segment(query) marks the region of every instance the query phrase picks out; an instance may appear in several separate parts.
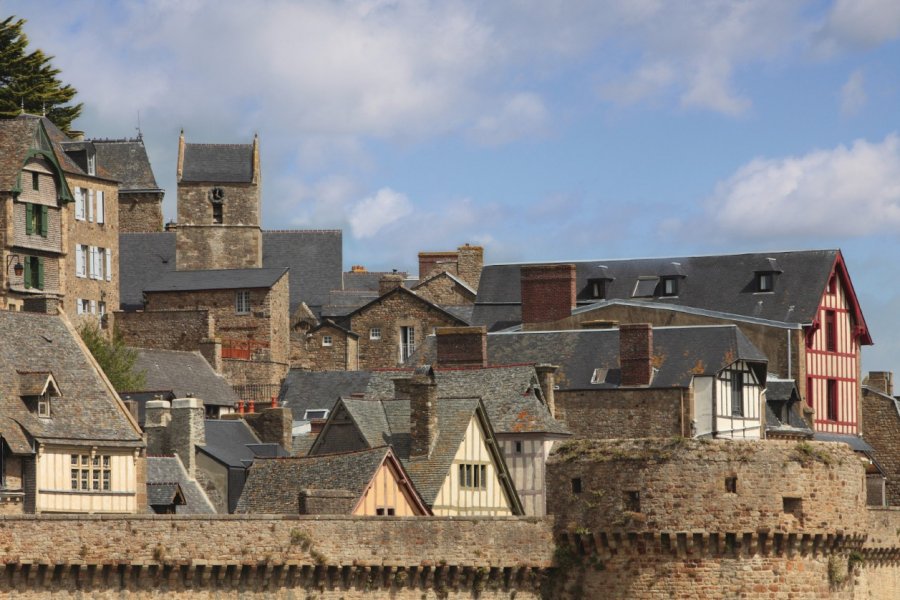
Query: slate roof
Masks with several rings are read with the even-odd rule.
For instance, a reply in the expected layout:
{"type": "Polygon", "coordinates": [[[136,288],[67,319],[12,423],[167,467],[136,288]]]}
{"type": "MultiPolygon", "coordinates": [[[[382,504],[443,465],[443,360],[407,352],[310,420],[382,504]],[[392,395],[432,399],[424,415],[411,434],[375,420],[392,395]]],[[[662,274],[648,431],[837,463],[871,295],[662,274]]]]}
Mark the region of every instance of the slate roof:
{"type": "MultiPolygon", "coordinates": [[[[730,255],[578,261],[558,261],[575,264],[578,305],[591,304],[589,280],[593,278],[608,278],[607,299],[630,299],[639,276],[677,275],[682,277],[678,284],[678,296],[672,297],[656,296],[639,300],[650,305],[677,305],[759,318],[786,323],[810,323],[816,316],[818,306],[833,267],[841,255],[838,249],[737,254],[730,255]],[[770,259],[775,259],[776,270],[774,293],[756,293],[756,272],[773,268],[770,259]]],[[[483,267],[472,323],[486,325],[494,332],[502,325],[520,321],[520,264],[497,264],[483,267]]]]}
{"type": "Polygon", "coordinates": [[[120,233],[119,238],[119,268],[120,302],[123,309],[130,310],[143,308],[143,290],[148,285],[176,268],[176,240],[174,232],[159,232],[157,233],[120,233]]]}
{"type": "MultiPolygon", "coordinates": [[[[487,337],[488,362],[492,365],[549,363],[560,366],[555,382],[563,389],[600,389],[617,387],[620,379],[619,360],[619,329],[603,330],[581,330],[489,333],[487,337]],[[596,384],[590,383],[597,368],[608,369],[604,382],[596,384]]],[[[717,326],[657,327],[653,328],[653,354],[658,368],[650,387],[688,387],[694,375],[712,376],[738,359],[766,363],[766,358],[735,325],[715,325],[717,326]]],[[[434,336],[429,336],[425,344],[411,360],[428,363],[435,360],[434,336]]]]}
{"type": "Polygon", "coordinates": [[[287,272],[287,268],[264,269],[247,268],[243,269],[181,271],[170,271],[163,274],[159,278],[145,286],[144,292],[149,293],[208,290],[259,288],[270,288],[287,272]]]}
{"type": "Polygon", "coordinates": [[[239,399],[224,377],[217,374],[199,352],[193,352],[153,349],[134,348],[137,355],[135,366],[136,371],[145,373],[145,384],[142,390],[129,390],[129,392],[156,391],[170,391],[178,398],[193,396],[203,400],[205,405],[234,407],[239,399]]]}
{"type": "Polygon", "coordinates": [[[206,444],[199,448],[204,452],[226,466],[240,468],[245,467],[252,462],[256,455],[248,446],[254,444],[260,444],[260,440],[246,422],[242,420],[213,420],[207,419],[205,423],[205,430],[206,444]]]}
{"type": "Polygon", "coordinates": [[[379,296],[377,289],[375,291],[361,290],[331,290],[328,295],[326,302],[321,308],[320,313],[322,318],[327,318],[338,319],[346,316],[363,306],[377,299],[379,296]]]}
{"type": "MultiPolygon", "coordinates": [[[[292,315],[303,301],[318,315],[327,299],[330,289],[340,288],[342,261],[342,235],[340,231],[299,230],[295,231],[263,231],[263,269],[290,269],[289,286],[290,308],[292,315]]],[[[145,287],[169,272],[176,270],[176,234],[172,232],[153,233],[124,233],[119,236],[120,301],[124,309],[138,309],[142,307],[142,293],[145,287]]]]}
{"type": "MultiPolygon", "coordinates": [[[[114,445],[143,446],[141,433],[136,429],[116,395],[106,384],[76,338],[77,334],[62,317],[35,313],[0,311],[0,355],[3,359],[0,363],[0,415],[13,420],[33,437],[44,442],[87,444],[102,442],[114,445]],[[40,418],[26,406],[21,397],[20,381],[16,370],[35,372],[52,372],[62,396],[51,399],[51,418],[40,418]]],[[[7,421],[4,428],[13,426],[7,421]]]]}
{"type": "Polygon", "coordinates": [[[17,186],[19,173],[23,167],[26,155],[31,147],[38,124],[37,120],[31,119],[1,119],[0,124],[0,191],[10,191],[17,186]]]}
{"type": "Polygon", "coordinates": [[[120,182],[120,193],[134,191],[161,191],[157,183],[142,138],[119,140],[104,140],[96,139],[92,140],[96,152],[97,164],[101,166],[120,182]]]}
{"type": "Polygon", "coordinates": [[[181,181],[192,182],[250,183],[253,178],[253,144],[207,144],[185,143],[181,181]]]}
{"type": "Polygon", "coordinates": [[[348,291],[369,291],[378,292],[381,278],[386,275],[402,275],[404,279],[408,277],[408,273],[404,272],[382,271],[384,272],[372,271],[368,271],[358,272],[351,271],[343,273],[343,284],[341,289],[348,291]]]}
{"type": "Polygon", "coordinates": [[[473,305],[442,305],[439,305],[442,309],[449,313],[461,321],[467,324],[471,323],[473,317],[474,307],[473,305]]]}
{"type": "Polygon", "coordinates": [[[300,491],[307,489],[351,491],[359,500],[389,452],[388,446],[374,448],[355,452],[307,457],[299,457],[256,460],[250,470],[235,513],[298,514],[300,491]]]}
{"type": "Polygon", "coordinates": [[[341,396],[348,396],[354,393],[364,393],[372,373],[365,371],[335,371],[317,372],[291,369],[283,381],[279,396],[279,400],[282,405],[291,409],[295,420],[302,419],[306,410],[323,408],[331,410],[341,396]]]}
{"type": "Polygon", "coordinates": [[[178,456],[148,456],[146,460],[147,468],[148,498],[148,504],[153,506],[154,502],[151,498],[151,483],[156,490],[152,493],[169,493],[164,484],[178,484],[185,499],[185,504],[176,507],[176,514],[215,514],[215,509],[206,494],[196,480],[190,479],[178,456]]]}
{"type": "Polygon", "coordinates": [[[424,279],[416,282],[411,288],[414,290],[439,277],[447,277],[474,295],[477,295],[477,291],[466,282],[457,276],[447,271],[439,271],[424,279]]]}

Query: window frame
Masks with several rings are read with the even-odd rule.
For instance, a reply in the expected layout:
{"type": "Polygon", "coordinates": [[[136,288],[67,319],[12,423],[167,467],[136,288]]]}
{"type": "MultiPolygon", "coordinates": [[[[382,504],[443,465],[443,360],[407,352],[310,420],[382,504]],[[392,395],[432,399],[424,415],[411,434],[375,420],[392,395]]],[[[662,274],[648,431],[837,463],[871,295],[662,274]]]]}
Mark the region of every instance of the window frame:
{"type": "Polygon", "coordinates": [[[31,171],[32,181],[32,191],[40,191],[40,177],[39,172],[31,171]]]}
{"type": "Polygon", "coordinates": [[[836,379],[826,379],[826,414],[825,416],[827,421],[833,422],[837,422],[839,418],[839,400],[838,383],[836,379]]]}
{"type": "Polygon", "coordinates": [[[112,470],[112,455],[92,453],[90,454],[70,454],[70,488],[72,492],[89,493],[99,493],[112,491],[112,480],[111,476],[112,470]]]}
{"type": "Polygon", "coordinates": [[[381,328],[379,327],[371,327],[369,331],[369,339],[372,340],[378,341],[382,339],[381,328]]]}
{"type": "Polygon", "coordinates": [[[742,371],[732,370],[729,379],[730,383],[731,399],[731,417],[745,418],[744,395],[744,379],[742,371]]]}
{"type": "Polygon", "coordinates": [[[322,347],[333,347],[333,336],[331,335],[323,335],[322,337],[322,341],[321,343],[322,347]]]}
{"type": "Polygon", "coordinates": [[[661,288],[660,295],[664,297],[676,297],[679,293],[679,283],[677,277],[661,277],[661,288]]]}
{"type": "Polygon", "coordinates": [[[250,290],[237,290],[235,293],[235,314],[240,315],[249,315],[251,311],[250,290]]]}
{"type": "Polygon", "coordinates": [[[826,308],[824,316],[825,350],[829,352],[838,352],[837,319],[837,311],[826,308]]]}
{"type": "Polygon", "coordinates": [[[774,273],[770,272],[761,272],[757,274],[757,292],[762,293],[774,292],[774,273]]]}
{"type": "Polygon", "coordinates": [[[458,467],[459,485],[460,489],[473,490],[487,490],[487,464],[466,462],[467,463],[458,463],[458,467]]]}

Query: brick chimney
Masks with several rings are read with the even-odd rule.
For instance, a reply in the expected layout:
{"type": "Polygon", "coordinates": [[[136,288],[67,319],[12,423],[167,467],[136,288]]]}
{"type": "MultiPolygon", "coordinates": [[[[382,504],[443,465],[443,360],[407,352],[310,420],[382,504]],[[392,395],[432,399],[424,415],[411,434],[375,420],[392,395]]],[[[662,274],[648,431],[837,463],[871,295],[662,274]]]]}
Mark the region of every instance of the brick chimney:
{"type": "Polygon", "coordinates": [[[476,327],[436,327],[437,365],[443,367],[487,367],[487,340],[486,329],[483,325],[476,327]]]}
{"type": "Polygon", "coordinates": [[[397,288],[402,286],[404,278],[403,275],[395,271],[394,273],[386,274],[382,276],[379,282],[379,295],[383,295],[397,288]]]}
{"type": "Polygon", "coordinates": [[[458,258],[458,253],[453,251],[441,252],[419,252],[418,256],[419,270],[418,274],[420,280],[424,280],[429,274],[436,270],[443,271],[447,271],[455,275],[457,274],[458,258]]]}
{"type": "Polygon", "coordinates": [[[60,303],[59,298],[47,296],[37,296],[33,297],[28,297],[23,300],[22,310],[25,312],[40,313],[52,315],[59,314],[59,307],[60,303]]]}
{"type": "Polygon", "coordinates": [[[621,372],[621,386],[646,386],[650,384],[653,372],[652,361],[653,350],[652,327],[650,323],[637,323],[633,324],[622,324],[619,328],[619,348],[621,372]]]}
{"type": "Polygon", "coordinates": [[[543,323],[560,320],[570,316],[572,310],[576,305],[576,269],[574,264],[560,264],[556,265],[531,265],[521,267],[521,308],[523,324],[543,323]]]}
{"type": "Polygon", "coordinates": [[[556,419],[555,392],[555,381],[556,373],[559,367],[554,365],[546,364],[536,364],[535,368],[543,395],[549,411],[552,417],[556,419]]]}
{"type": "Polygon", "coordinates": [[[181,398],[172,400],[171,419],[169,434],[171,446],[171,451],[179,456],[190,477],[194,477],[196,470],[196,446],[205,444],[205,411],[203,401],[197,398],[181,398]]]}
{"type": "Polygon", "coordinates": [[[147,437],[147,455],[164,455],[171,454],[172,450],[169,441],[169,427],[171,420],[170,402],[162,399],[157,399],[146,402],[145,409],[144,431],[147,437]]]}
{"type": "Polygon", "coordinates": [[[889,371],[870,371],[865,380],[864,384],[871,388],[889,396],[893,396],[893,373],[889,371]]]}
{"type": "Polygon", "coordinates": [[[458,248],[458,258],[457,275],[477,291],[479,284],[484,262],[484,249],[480,246],[473,246],[466,244],[458,248]]]}
{"type": "Polygon", "coordinates": [[[437,389],[433,371],[430,366],[417,368],[410,384],[410,435],[411,441],[410,458],[425,458],[429,457],[438,436],[437,404],[437,389]]]}

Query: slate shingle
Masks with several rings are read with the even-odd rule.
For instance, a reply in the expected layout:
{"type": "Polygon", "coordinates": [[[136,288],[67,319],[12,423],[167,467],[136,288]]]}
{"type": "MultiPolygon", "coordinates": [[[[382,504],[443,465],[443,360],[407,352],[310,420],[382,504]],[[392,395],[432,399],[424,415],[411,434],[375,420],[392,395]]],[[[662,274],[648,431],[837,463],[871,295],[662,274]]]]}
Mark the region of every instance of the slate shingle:
{"type": "Polygon", "coordinates": [[[177,398],[183,398],[189,395],[202,399],[205,405],[234,407],[239,399],[224,377],[217,374],[199,352],[191,352],[155,349],[133,348],[137,355],[134,370],[145,373],[145,384],[142,390],[129,390],[129,392],[137,392],[150,391],[154,392],[169,391],[177,398]]]}
{"type": "Polygon", "coordinates": [[[181,181],[189,182],[250,183],[253,178],[253,144],[209,144],[185,143],[181,181]]]}
{"type": "Polygon", "coordinates": [[[157,183],[142,138],[130,140],[104,140],[96,139],[92,140],[96,154],[98,166],[102,166],[113,177],[120,182],[120,192],[143,191],[161,191],[157,183]]]}
{"type": "Polygon", "coordinates": [[[146,460],[147,466],[148,504],[153,504],[149,497],[151,492],[150,484],[178,483],[185,499],[185,504],[176,507],[176,514],[216,514],[214,507],[197,481],[189,478],[187,473],[178,456],[148,456],[146,460]]]}

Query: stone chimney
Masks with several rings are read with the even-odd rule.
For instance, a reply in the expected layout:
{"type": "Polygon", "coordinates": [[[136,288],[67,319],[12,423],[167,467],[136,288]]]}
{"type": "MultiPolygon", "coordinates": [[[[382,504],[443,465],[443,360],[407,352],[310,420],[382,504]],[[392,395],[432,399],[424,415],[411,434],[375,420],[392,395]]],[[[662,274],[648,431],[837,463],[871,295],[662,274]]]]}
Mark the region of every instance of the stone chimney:
{"type": "Polygon", "coordinates": [[[208,338],[200,341],[198,349],[200,353],[210,365],[217,374],[222,374],[223,365],[222,354],[222,343],[220,339],[216,338],[208,338]]]}
{"type": "Polygon", "coordinates": [[[145,417],[144,428],[147,438],[147,455],[166,455],[172,453],[169,437],[169,427],[171,420],[170,404],[167,400],[157,399],[146,402],[145,408],[145,417]]]}
{"type": "Polygon", "coordinates": [[[24,312],[39,313],[53,315],[59,314],[59,299],[55,297],[45,296],[39,296],[35,297],[28,297],[23,300],[23,305],[22,309],[24,312]]]}
{"type": "Polygon", "coordinates": [[[412,381],[412,377],[407,376],[392,377],[392,381],[394,386],[394,399],[401,400],[409,400],[410,396],[410,389],[412,381]]]}
{"type": "Polygon", "coordinates": [[[438,436],[437,402],[437,388],[434,377],[434,373],[430,366],[417,368],[410,385],[410,435],[411,441],[410,458],[425,458],[429,457],[438,436]]]}
{"type": "Polygon", "coordinates": [[[531,265],[521,267],[521,305],[522,321],[524,325],[556,321],[569,317],[576,304],[576,268],[574,264],[558,264],[556,265],[531,265]]]}
{"type": "Polygon", "coordinates": [[[870,371],[867,376],[864,383],[865,385],[882,393],[893,397],[893,373],[889,371],[870,371]]]}
{"type": "Polygon", "coordinates": [[[477,291],[484,263],[484,252],[483,247],[466,244],[458,248],[458,260],[457,275],[477,291]]]}
{"type": "Polygon", "coordinates": [[[195,477],[196,467],[196,446],[205,444],[205,411],[203,401],[197,398],[180,398],[172,401],[171,416],[171,422],[169,434],[171,445],[171,451],[179,456],[190,477],[195,477]]]}
{"type": "Polygon", "coordinates": [[[243,415],[245,420],[262,442],[280,444],[287,452],[292,453],[292,412],[290,408],[284,407],[268,408],[261,411],[243,415]]]}
{"type": "Polygon", "coordinates": [[[183,165],[185,149],[185,141],[183,128],[180,133],[178,144],[177,160],[176,173],[177,182],[181,182],[183,174],[183,165]]]}
{"type": "Polygon", "coordinates": [[[652,326],[648,323],[637,323],[633,324],[622,324],[619,328],[619,348],[621,372],[621,386],[646,386],[650,384],[653,374],[652,357],[653,353],[652,326]]]}
{"type": "Polygon", "coordinates": [[[536,364],[535,368],[543,395],[549,411],[552,417],[556,419],[555,392],[555,385],[556,373],[559,367],[554,365],[546,364],[536,364]]]}
{"type": "Polygon", "coordinates": [[[476,327],[442,327],[436,328],[437,365],[441,367],[487,367],[487,340],[486,329],[483,325],[476,327]]]}
{"type": "Polygon", "coordinates": [[[382,276],[379,282],[379,295],[383,295],[397,288],[402,286],[404,278],[403,275],[395,271],[394,273],[386,274],[382,276]]]}

